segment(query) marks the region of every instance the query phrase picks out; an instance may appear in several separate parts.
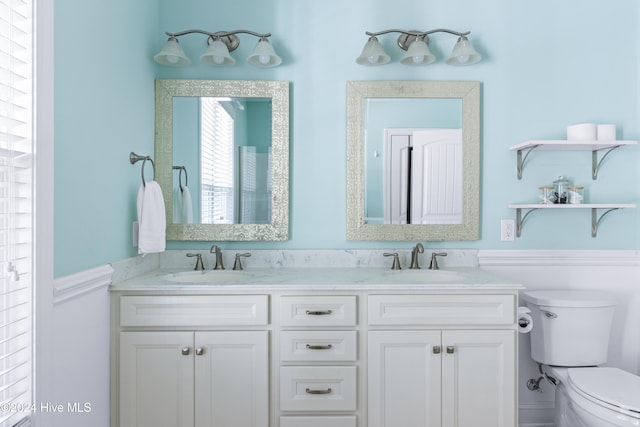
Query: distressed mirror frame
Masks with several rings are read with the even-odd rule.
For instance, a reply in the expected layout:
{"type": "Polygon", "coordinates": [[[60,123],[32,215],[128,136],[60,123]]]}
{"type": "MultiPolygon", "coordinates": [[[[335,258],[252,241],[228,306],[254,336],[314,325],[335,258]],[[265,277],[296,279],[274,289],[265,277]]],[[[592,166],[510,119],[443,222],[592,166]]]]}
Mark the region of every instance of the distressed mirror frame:
{"type": "Polygon", "coordinates": [[[279,241],[288,240],[289,224],[289,81],[207,80],[155,80],[155,117],[156,139],[155,144],[156,178],[162,190],[165,202],[167,229],[166,236],[167,240],[211,241],[279,241]],[[202,96],[221,97],[270,98],[272,102],[272,222],[268,224],[173,224],[173,97],[200,97],[202,96]]]}
{"type": "Polygon", "coordinates": [[[480,158],[480,82],[470,81],[349,81],[347,88],[347,240],[385,241],[436,241],[479,240],[480,158]],[[365,223],[365,110],[365,101],[369,98],[457,98],[462,100],[463,152],[463,215],[462,224],[417,224],[401,225],[365,223]]]}

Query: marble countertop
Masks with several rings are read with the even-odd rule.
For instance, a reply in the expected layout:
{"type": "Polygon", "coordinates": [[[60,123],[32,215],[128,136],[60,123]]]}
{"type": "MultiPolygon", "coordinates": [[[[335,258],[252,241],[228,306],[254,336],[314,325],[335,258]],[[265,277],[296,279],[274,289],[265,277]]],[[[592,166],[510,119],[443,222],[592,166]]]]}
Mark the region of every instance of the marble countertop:
{"type": "Polygon", "coordinates": [[[524,288],[520,284],[493,274],[476,267],[449,268],[437,270],[422,269],[418,270],[396,270],[377,268],[269,268],[247,269],[243,271],[223,270],[213,270],[197,271],[181,269],[157,269],[110,286],[111,292],[124,291],[160,292],[195,291],[206,292],[227,290],[260,291],[288,291],[292,290],[323,291],[361,291],[365,290],[386,291],[420,290],[425,291],[467,291],[516,290],[524,288]]]}

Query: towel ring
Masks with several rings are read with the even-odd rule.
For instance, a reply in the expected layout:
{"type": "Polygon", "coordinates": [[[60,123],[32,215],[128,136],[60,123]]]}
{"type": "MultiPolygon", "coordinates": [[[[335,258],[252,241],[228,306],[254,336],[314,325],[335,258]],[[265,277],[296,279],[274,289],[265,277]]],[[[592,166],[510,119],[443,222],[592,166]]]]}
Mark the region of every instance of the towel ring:
{"type": "Polygon", "coordinates": [[[184,192],[184,186],[188,186],[188,176],[187,171],[185,166],[173,166],[174,171],[175,170],[179,170],[179,187],[182,193],[183,190],[184,192]],[[182,180],[182,174],[184,170],[185,178],[185,183],[183,187],[182,180]]]}
{"type": "Polygon", "coordinates": [[[142,160],[143,162],[141,170],[141,175],[143,187],[147,185],[146,184],[144,176],[144,167],[146,163],[147,160],[150,161],[153,169],[153,180],[155,181],[156,172],[155,168],[155,164],[150,156],[140,156],[133,152],[131,152],[129,157],[131,165],[132,164],[134,164],[142,160]]]}

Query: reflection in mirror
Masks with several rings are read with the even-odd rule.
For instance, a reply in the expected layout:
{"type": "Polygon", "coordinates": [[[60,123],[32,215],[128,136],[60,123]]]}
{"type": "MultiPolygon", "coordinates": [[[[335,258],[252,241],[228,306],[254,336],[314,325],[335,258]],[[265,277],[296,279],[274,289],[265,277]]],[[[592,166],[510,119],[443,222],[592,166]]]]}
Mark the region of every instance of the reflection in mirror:
{"type": "Polygon", "coordinates": [[[270,224],[271,217],[271,98],[208,97],[173,97],[173,133],[174,137],[173,156],[173,223],[225,224],[270,224]],[[189,172],[193,179],[188,183],[189,172]]]}
{"type": "Polygon", "coordinates": [[[462,99],[382,99],[370,98],[365,101],[365,139],[366,170],[365,175],[365,222],[371,224],[461,224],[462,217],[462,99]]]}
{"type": "Polygon", "coordinates": [[[349,82],[347,90],[348,100],[348,203],[347,236],[350,240],[473,240],[479,238],[479,82],[413,81],[376,81],[370,82],[349,82]]]}
{"type": "Polygon", "coordinates": [[[167,213],[167,240],[284,240],[288,238],[289,83],[272,81],[172,80],[156,80],[156,161],[158,172],[158,181],[163,191],[167,213]]]}

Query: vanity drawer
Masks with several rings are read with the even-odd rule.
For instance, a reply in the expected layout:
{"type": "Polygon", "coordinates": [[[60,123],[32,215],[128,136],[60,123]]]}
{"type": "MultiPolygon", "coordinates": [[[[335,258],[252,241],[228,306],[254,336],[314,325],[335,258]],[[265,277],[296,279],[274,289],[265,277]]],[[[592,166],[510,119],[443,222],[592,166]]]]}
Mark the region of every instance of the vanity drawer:
{"type": "Polygon", "coordinates": [[[368,324],[373,325],[459,325],[465,324],[482,325],[509,325],[515,322],[516,299],[515,295],[497,295],[369,295],[368,300],[368,324]]]}
{"type": "Polygon", "coordinates": [[[300,367],[280,367],[280,405],[282,411],[354,411],[356,407],[356,366],[342,367],[312,367],[302,366],[300,367]]]}
{"type": "Polygon", "coordinates": [[[280,323],[284,326],[355,326],[357,317],[356,306],[356,296],[283,296],[280,300],[280,323]]]}
{"type": "Polygon", "coordinates": [[[226,325],[233,326],[256,325],[268,325],[268,295],[246,295],[238,296],[222,295],[218,296],[204,295],[197,296],[124,296],[120,298],[120,322],[122,326],[213,326],[226,325]]]}
{"type": "Polygon", "coordinates": [[[356,427],[356,416],[305,416],[303,417],[280,417],[280,427],[356,427]]]}
{"type": "Polygon", "coordinates": [[[341,361],[357,361],[357,331],[286,331],[280,333],[280,348],[281,360],[286,362],[313,361],[328,361],[332,362],[341,361]]]}

